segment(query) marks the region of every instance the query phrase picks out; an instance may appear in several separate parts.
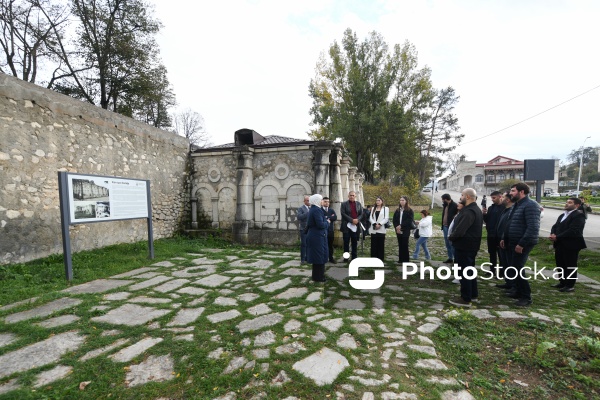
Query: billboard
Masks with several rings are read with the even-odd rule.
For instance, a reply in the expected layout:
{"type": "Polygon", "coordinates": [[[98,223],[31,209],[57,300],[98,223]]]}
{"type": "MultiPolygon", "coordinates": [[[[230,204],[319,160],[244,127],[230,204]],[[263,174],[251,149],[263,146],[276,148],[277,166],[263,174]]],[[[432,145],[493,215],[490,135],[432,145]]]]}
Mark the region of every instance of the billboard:
{"type": "Polygon", "coordinates": [[[529,160],[524,160],[524,179],[528,181],[532,181],[537,180],[542,181],[551,180],[555,179],[555,159],[531,159],[529,160]]]}
{"type": "Polygon", "coordinates": [[[70,224],[111,221],[127,219],[148,218],[150,214],[148,203],[147,180],[128,179],[90,175],[67,174],[69,210],[70,224]]]}

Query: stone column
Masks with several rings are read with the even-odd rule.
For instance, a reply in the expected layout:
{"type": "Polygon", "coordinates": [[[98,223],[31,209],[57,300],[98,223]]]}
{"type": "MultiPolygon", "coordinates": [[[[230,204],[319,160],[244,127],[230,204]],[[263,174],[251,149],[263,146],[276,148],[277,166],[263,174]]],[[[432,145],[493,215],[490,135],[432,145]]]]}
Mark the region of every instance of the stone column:
{"type": "MultiPolygon", "coordinates": [[[[335,144],[330,155],[330,169],[329,173],[330,179],[330,207],[335,211],[338,216],[340,215],[340,206],[343,201],[345,201],[342,190],[341,165],[341,158],[342,146],[339,144],[335,144]]],[[[340,224],[336,222],[336,228],[340,224]]]]}
{"type": "MultiPolygon", "coordinates": [[[[287,230],[288,228],[288,223],[286,215],[286,204],[287,196],[285,195],[280,195],[278,196],[279,204],[279,211],[280,209],[279,218],[278,229],[283,230],[287,230]]],[[[294,225],[293,229],[297,229],[294,225]]]]}
{"type": "Polygon", "coordinates": [[[194,229],[198,229],[197,212],[197,204],[198,198],[196,197],[191,197],[191,209],[192,217],[191,228],[194,229]]]}
{"type": "Polygon", "coordinates": [[[317,142],[314,147],[313,153],[314,157],[313,160],[314,184],[316,193],[320,194],[324,197],[329,197],[329,172],[331,148],[331,142],[317,142]]]}
{"type": "Polygon", "coordinates": [[[356,192],[356,176],[357,168],[355,167],[349,167],[348,170],[348,180],[349,190],[347,191],[352,191],[356,192]]]}
{"type": "Polygon", "coordinates": [[[233,151],[237,161],[236,183],[237,189],[237,199],[235,221],[233,224],[233,240],[239,243],[249,244],[249,229],[254,226],[253,174],[253,151],[247,146],[242,146],[233,151]]]}
{"type": "Polygon", "coordinates": [[[342,193],[341,202],[347,201],[347,197],[349,190],[349,185],[348,172],[350,165],[350,161],[348,157],[343,157],[341,160],[340,167],[341,187],[342,193]]]}
{"type": "Polygon", "coordinates": [[[211,226],[214,228],[218,229],[220,227],[219,222],[219,216],[218,205],[219,197],[217,196],[213,196],[212,198],[211,196],[212,212],[212,222],[211,226]]]}
{"type": "Polygon", "coordinates": [[[364,197],[363,192],[362,186],[364,181],[364,175],[362,174],[357,174],[357,185],[356,190],[357,198],[361,204],[365,205],[364,197]]]}

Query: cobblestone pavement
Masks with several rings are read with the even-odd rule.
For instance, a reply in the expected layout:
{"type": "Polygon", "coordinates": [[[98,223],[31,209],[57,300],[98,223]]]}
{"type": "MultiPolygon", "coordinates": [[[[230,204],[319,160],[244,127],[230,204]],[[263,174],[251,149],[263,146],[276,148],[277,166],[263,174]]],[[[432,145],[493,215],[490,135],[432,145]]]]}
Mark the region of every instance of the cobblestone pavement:
{"type": "MultiPolygon", "coordinates": [[[[168,381],[175,377],[177,364],[187,361],[175,357],[158,344],[166,340],[176,343],[195,341],[200,330],[210,333],[210,340],[203,342],[209,359],[220,362],[222,373],[234,376],[245,370],[278,372],[267,385],[286,385],[293,375],[305,380],[305,384],[319,386],[336,383],[337,398],[382,399],[418,399],[418,394],[399,390],[400,386],[395,376],[408,365],[429,382],[448,389],[440,390],[442,399],[471,399],[471,394],[447,371],[448,367],[438,354],[432,335],[453,312],[447,300],[457,294],[457,285],[446,283],[443,289],[423,287],[392,285],[359,296],[351,294],[347,282],[347,264],[328,265],[329,284],[315,284],[310,281],[310,266],[300,265],[296,253],[271,251],[242,251],[239,256],[225,255],[221,249],[208,249],[201,254],[186,254],[105,279],[101,279],[65,289],[55,300],[44,302],[33,299],[4,306],[0,310],[6,329],[0,336],[0,354],[0,395],[21,388],[39,388],[70,377],[73,367],[63,364],[64,357],[74,355],[84,363],[102,356],[123,370],[123,382],[128,387],[168,381]],[[240,355],[226,350],[215,328],[221,324],[228,324],[244,347],[240,355]],[[36,342],[18,346],[23,338],[15,327],[32,324],[56,333],[36,342]],[[94,324],[110,341],[108,345],[90,349],[80,326],[94,324]],[[274,354],[295,357],[289,368],[275,371],[274,354]],[[144,337],[134,340],[120,330],[126,326],[146,329],[144,337]],[[40,371],[32,383],[20,381],[20,375],[34,369],[40,371]],[[306,345],[320,342],[336,343],[308,351],[306,345]],[[419,311],[406,311],[406,304],[419,311]]],[[[468,310],[479,319],[517,319],[531,317],[546,321],[568,320],[569,316],[546,315],[528,310],[511,310],[499,303],[468,310]]],[[[214,398],[223,400],[241,398],[235,391],[214,398]]],[[[266,398],[267,387],[252,398],[266,398]]],[[[388,267],[386,275],[398,273],[397,267],[388,267]]],[[[246,387],[259,384],[255,380],[249,380],[246,387]]]]}

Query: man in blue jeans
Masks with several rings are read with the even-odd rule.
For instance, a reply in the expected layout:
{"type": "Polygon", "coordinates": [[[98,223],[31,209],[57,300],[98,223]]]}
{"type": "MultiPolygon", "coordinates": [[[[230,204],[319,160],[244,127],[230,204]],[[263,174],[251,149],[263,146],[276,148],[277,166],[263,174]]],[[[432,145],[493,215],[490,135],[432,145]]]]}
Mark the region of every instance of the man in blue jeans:
{"type": "Polygon", "coordinates": [[[502,241],[500,245],[506,248],[509,256],[509,264],[516,269],[517,273],[514,282],[516,287],[508,292],[506,296],[516,299],[515,305],[521,307],[526,307],[532,304],[531,289],[528,281],[525,277],[524,267],[528,259],[529,254],[539,239],[540,217],[540,212],[539,205],[528,197],[530,191],[529,186],[523,182],[519,182],[511,187],[510,193],[511,199],[514,204],[511,211],[510,220],[507,231],[507,237],[502,241]]]}
{"type": "Polygon", "coordinates": [[[341,205],[341,214],[342,218],[341,229],[343,236],[344,252],[350,252],[351,248],[351,260],[346,259],[347,262],[357,258],[357,245],[360,232],[360,223],[363,213],[363,209],[361,203],[355,200],[357,195],[352,190],[348,195],[348,201],[343,202],[341,205]]]}
{"type": "Polygon", "coordinates": [[[453,201],[448,193],[446,193],[441,196],[443,203],[442,225],[442,229],[444,236],[445,244],[447,251],[448,259],[443,262],[451,264],[454,262],[454,249],[451,242],[448,239],[448,229],[452,221],[457,213],[457,204],[453,201]]]}

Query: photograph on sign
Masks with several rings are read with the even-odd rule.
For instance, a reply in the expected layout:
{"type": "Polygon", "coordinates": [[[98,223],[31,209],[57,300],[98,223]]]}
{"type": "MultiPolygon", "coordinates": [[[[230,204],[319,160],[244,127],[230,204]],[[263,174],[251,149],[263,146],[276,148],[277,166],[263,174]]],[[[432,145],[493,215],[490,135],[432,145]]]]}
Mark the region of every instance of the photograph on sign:
{"type": "Polygon", "coordinates": [[[110,177],[78,175],[68,175],[70,211],[71,223],[96,222],[124,219],[143,218],[148,218],[147,189],[147,182],[142,180],[135,180],[110,177]]]}

